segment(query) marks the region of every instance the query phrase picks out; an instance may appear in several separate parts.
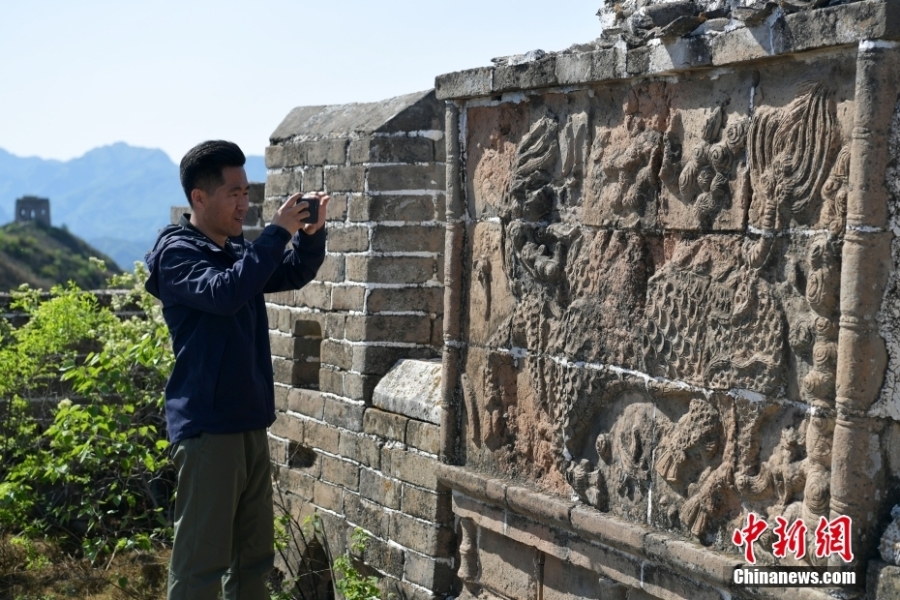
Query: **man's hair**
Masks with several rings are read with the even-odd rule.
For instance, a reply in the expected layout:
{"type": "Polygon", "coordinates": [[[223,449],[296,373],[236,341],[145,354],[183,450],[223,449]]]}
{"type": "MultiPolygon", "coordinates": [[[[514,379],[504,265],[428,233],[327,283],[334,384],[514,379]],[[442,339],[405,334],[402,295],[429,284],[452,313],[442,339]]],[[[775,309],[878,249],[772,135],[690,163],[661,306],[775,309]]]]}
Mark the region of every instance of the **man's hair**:
{"type": "Polygon", "coordinates": [[[246,161],[245,155],[237,145],[231,142],[219,140],[211,140],[199,144],[188,151],[180,162],[180,178],[183,189],[187,197],[189,204],[193,205],[191,197],[192,190],[198,188],[212,194],[216,188],[225,182],[221,171],[226,167],[243,167],[246,161]]]}

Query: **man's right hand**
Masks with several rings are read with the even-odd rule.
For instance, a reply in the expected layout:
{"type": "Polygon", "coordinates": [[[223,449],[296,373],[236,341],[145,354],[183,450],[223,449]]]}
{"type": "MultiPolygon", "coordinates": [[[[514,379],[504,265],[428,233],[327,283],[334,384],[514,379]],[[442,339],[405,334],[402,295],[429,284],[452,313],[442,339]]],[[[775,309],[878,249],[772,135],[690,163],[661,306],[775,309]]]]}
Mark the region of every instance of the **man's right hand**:
{"type": "Polygon", "coordinates": [[[306,201],[298,201],[303,195],[303,193],[297,193],[288,198],[286,202],[280,207],[272,219],[271,224],[280,226],[288,231],[292,236],[306,224],[302,221],[309,216],[308,207],[306,201]]]}

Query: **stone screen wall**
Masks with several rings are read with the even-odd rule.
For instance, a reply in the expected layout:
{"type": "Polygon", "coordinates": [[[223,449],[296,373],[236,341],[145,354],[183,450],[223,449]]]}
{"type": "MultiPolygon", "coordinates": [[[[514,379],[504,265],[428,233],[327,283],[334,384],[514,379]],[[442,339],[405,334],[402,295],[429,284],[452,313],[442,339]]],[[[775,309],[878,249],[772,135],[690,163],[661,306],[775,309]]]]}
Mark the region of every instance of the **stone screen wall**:
{"type": "MultiPolygon", "coordinates": [[[[700,31],[693,38],[666,37],[659,27],[588,48],[438,77],[438,96],[448,100],[448,203],[443,445],[442,481],[453,489],[454,512],[460,519],[460,574],[468,597],[534,598],[539,597],[818,597],[818,590],[745,590],[731,587],[731,569],[745,560],[733,539],[752,513],[773,523],[754,548],[763,564],[841,566],[863,576],[898,495],[897,425],[892,419],[896,328],[880,310],[891,266],[888,206],[893,206],[890,143],[900,64],[897,33],[892,3],[863,2],[700,31]],[[805,525],[810,550],[818,527],[842,517],[851,518],[853,559],[774,556],[776,518],[805,525]],[[889,387],[881,390],[887,364],[889,387]]],[[[884,309],[897,313],[890,295],[884,309]]]]}

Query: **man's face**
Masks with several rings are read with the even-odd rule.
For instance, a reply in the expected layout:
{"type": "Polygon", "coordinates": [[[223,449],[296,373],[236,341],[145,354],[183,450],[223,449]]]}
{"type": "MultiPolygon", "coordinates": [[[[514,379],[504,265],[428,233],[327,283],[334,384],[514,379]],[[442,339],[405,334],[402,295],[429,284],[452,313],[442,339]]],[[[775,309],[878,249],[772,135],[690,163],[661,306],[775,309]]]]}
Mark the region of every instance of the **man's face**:
{"type": "Polygon", "coordinates": [[[241,235],[244,220],[249,206],[249,185],[244,167],[226,167],[222,169],[224,183],[216,188],[212,194],[202,190],[194,190],[200,193],[199,198],[195,198],[195,207],[194,213],[198,221],[195,225],[215,242],[223,246],[226,238],[241,235]]]}

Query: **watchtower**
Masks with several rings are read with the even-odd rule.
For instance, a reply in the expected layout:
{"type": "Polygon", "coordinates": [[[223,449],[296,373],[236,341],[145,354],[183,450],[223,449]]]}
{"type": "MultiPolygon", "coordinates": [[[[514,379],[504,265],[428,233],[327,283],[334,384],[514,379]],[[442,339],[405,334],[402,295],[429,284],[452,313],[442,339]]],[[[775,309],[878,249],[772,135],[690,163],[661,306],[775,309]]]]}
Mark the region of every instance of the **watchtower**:
{"type": "Polygon", "coordinates": [[[16,200],[15,217],[15,222],[22,222],[37,221],[49,227],[51,225],[50,206],[50,200],[46,198],[42,198],[34,196],[24,196],[16,200]]]}

